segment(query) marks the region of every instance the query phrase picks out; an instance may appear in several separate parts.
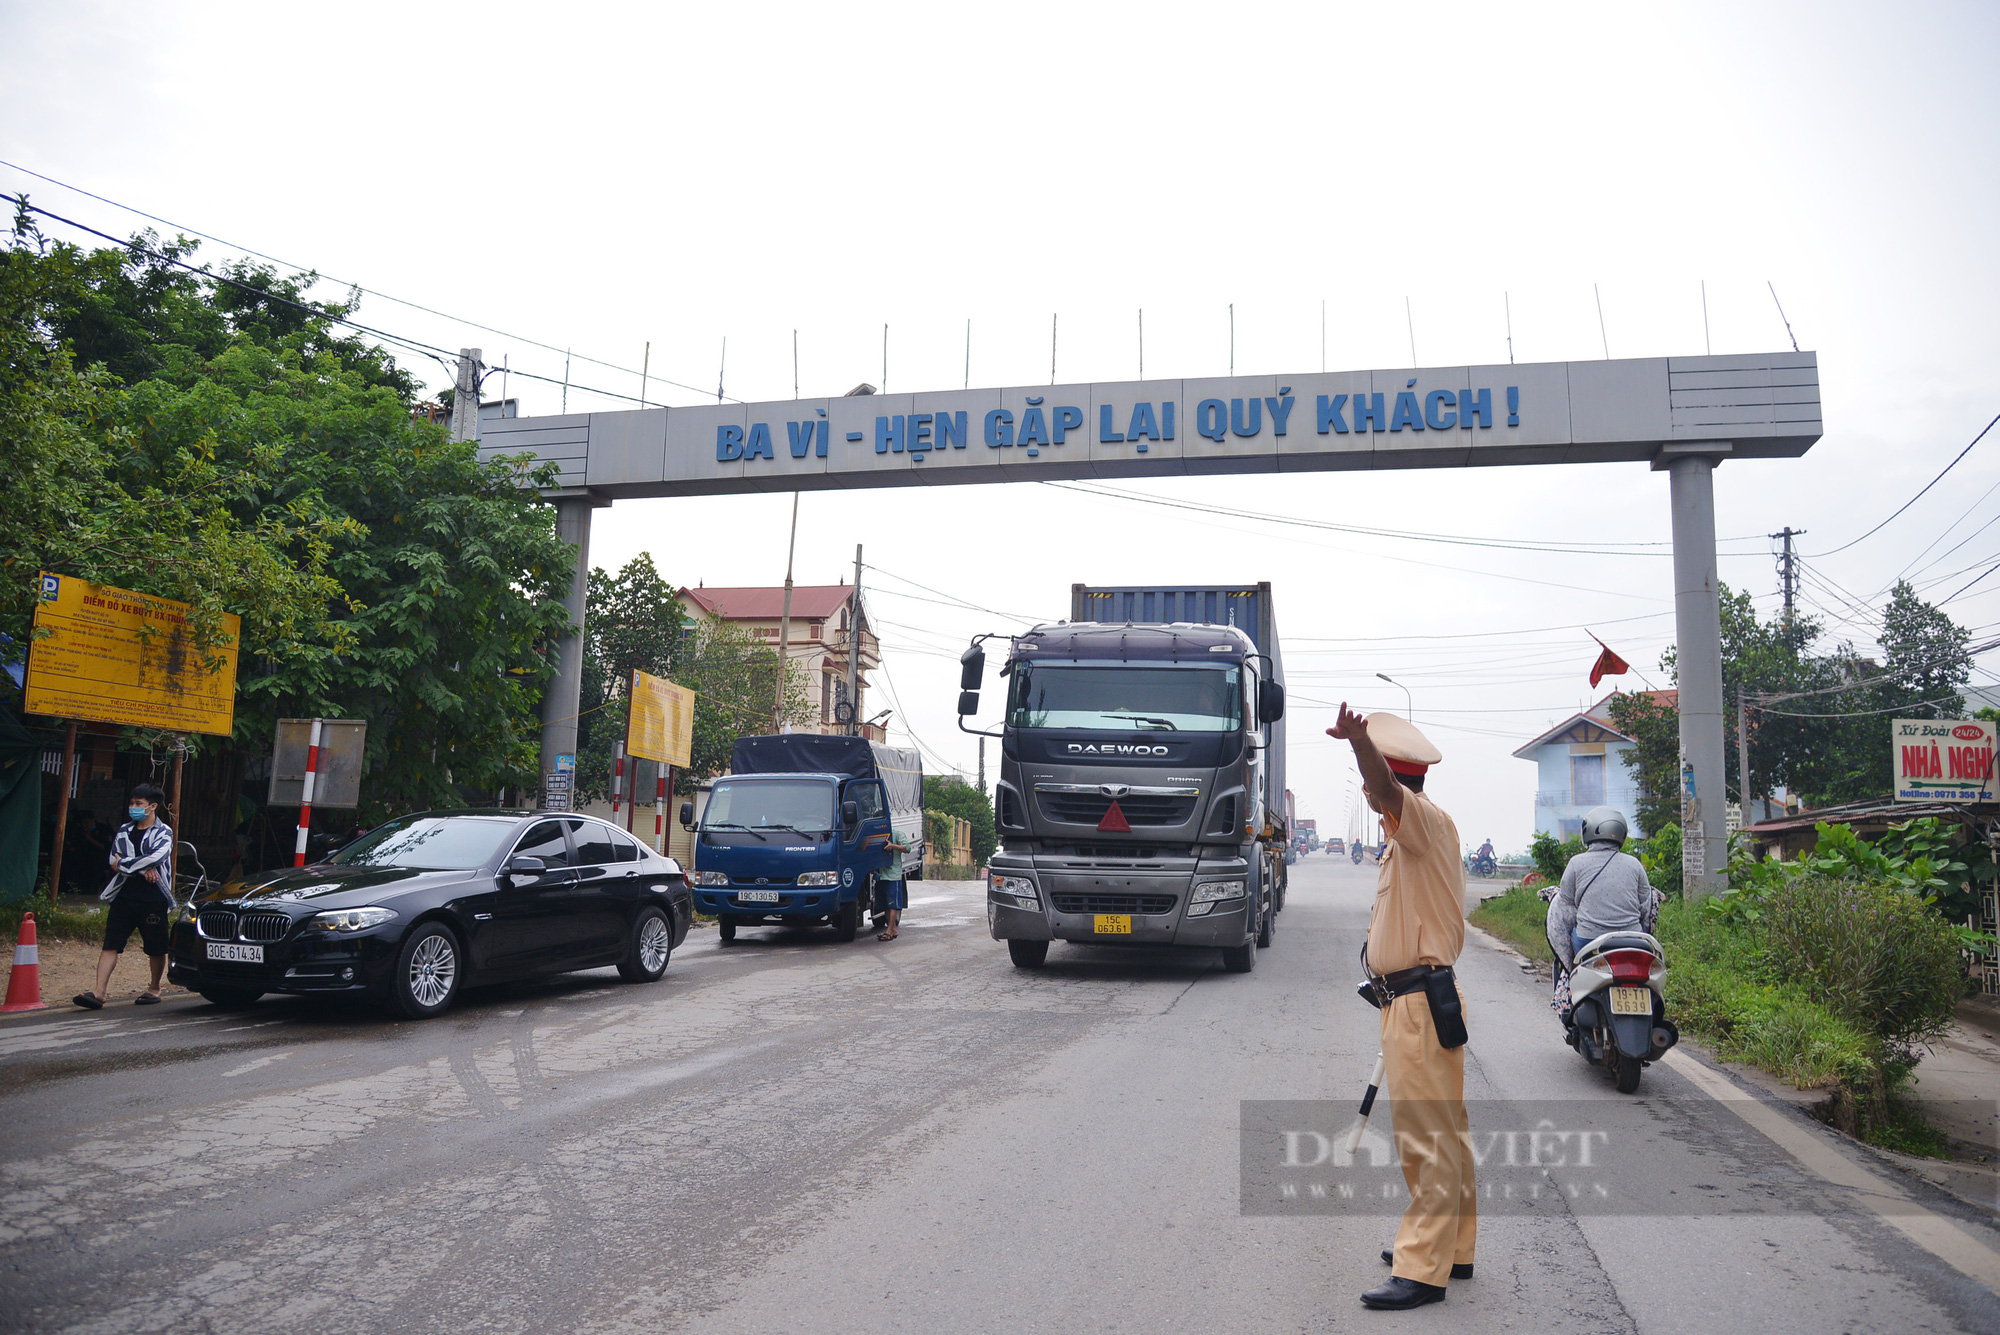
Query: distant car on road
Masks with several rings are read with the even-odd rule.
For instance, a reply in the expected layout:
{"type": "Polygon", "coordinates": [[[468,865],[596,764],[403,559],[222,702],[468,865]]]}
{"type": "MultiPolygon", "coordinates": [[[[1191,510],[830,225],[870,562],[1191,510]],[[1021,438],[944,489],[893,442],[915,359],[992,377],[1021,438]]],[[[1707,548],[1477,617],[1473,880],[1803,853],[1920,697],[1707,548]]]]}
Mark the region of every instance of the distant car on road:
{"type": "Polygon", "coordinates": [[[603,820],[581,815],[495,809],[424,812],[389,822],[359,837],[321,863],[258,875],[199,894],[173,926],[168,977],[222,1007],[247,1007],[266,992],[353,996],[382,1001],[410,1019],[428,1018],[448,1009],[462,987],[614,965],[629,982],[657,981],[692,924],[692,899],[682,868],[603,820]]]}
{"type": "Polygon", "coordinates": [[[1325,847],[1328,854],[1337,856],[1345,854],[1347,850],[1343,838],[1333,838],[1326,841],[1325,847]]]}

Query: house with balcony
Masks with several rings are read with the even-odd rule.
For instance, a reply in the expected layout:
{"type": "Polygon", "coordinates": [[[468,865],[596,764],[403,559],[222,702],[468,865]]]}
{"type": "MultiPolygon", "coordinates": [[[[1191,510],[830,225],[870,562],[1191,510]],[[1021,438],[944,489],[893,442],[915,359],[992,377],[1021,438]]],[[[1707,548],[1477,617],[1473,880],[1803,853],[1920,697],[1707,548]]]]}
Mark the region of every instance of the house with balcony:
{"type": "MultiPolygon", "coordinates": [[[[854,717],[862,721],[862,734],[877,742],[887,740],[884,729],[868,721],[869,673],[880,664],[880,646],[870,624],[865,598],[843,582],[834,586],[795,585],[792,591],[789,632],[783,648],[787,661],[803,668],[817,709],[817,723],[806,730],[833,734],[847,731],[835,716],[848,697],[848,658],[850,642],[859,650],[854,717]]],[[[684,587],[676,594],[685,615],[733,623],[777,650],[780,642],[785,592],[782,586],[716,587],[684,587]]]]}
{"type": "MultiPolygon", "coordinates": [[[[1547,833],[1559,839],[1581,832],[1584,816],[1596,806],[1610,806],[1620,810],[1633,834],[1642,833],[1638,818],[1640,787],[1622,759],[1637,742],[1618,730],[1610,717],[1609,706],[1614,692],[1581,713],[1575,714],[1513,752],[1513,756],[1537,764],[1534,828],[1537,833],[1547,833]]],[[[1657,702],[1671,708],[1678,706],[1676,690],[1646,692],[1657,702]]]]}

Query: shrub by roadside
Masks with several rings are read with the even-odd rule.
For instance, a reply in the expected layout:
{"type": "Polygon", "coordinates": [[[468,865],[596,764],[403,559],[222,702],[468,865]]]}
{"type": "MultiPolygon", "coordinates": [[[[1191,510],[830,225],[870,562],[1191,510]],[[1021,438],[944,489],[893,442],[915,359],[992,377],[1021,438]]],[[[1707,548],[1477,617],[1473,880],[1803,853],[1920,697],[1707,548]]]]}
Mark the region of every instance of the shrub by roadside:
{"type": "Polygon", "coordinates": [[[1539,964],[1552,965],[1553,955],[1545,937],[1546,905],[1531,886],[1515,885],[1498,896],[1485,899],[1468,918],[1473,924],[1501,938],[1539,964]]]}
{"type": "Polygon", "coordinates": [[[103,906],[80,908],[63,905],[52,906],[43,896],[29,901],[0,909],[0,932],[4,932],[8,943],[18,941],[21,923],[26,914],[33,911],[39,940],[72,940],[99,942],[103,938],[106,910],[103,906]]]}

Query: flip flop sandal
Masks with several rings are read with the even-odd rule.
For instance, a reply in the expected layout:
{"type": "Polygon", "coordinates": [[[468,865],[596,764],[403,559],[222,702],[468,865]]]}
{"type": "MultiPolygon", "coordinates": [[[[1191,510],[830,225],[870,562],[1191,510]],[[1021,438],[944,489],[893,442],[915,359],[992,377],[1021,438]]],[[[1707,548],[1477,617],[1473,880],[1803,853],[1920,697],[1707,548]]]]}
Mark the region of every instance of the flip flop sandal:
{"type": "Polygon", "coordinates": [[[92,1010],[102,1009],[104,1002],[92,993],[84,992],[73,997],[73,1003],[81,1007],[92,1010]]]}
{"type": "Polygon", "coordinates": [[[134,1005],[145,1005],[160,1004],[162,997],[157,994],[146,992],[135,999],[134,1005]]]}
{"type": "Polygon", "coordinates": [[[878,935],[878,941],[885,942],[896,940],[899,933],[890,933],[886,932],[878,935]]]}

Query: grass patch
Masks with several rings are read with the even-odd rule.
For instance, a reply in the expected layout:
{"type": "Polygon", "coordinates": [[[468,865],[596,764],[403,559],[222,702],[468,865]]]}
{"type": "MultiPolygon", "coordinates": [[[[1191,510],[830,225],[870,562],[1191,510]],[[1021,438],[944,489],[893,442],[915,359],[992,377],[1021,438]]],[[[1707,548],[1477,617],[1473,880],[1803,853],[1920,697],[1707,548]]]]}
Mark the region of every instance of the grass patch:
{"type": "Polygon", "coordinates": [[[1553,963],[1553,954],[1545,936],[1547,907],[1534,890],[1516,885],[1499,895],[1482,902],[1469,918],[1471,923],[1505,941],[1531,959],[1544,964],[1553,963]]]}
{"type": "Polygon", "coordinates": [[[1915,1156],[1947,1160],[1953,1158],[1945,1136],[1925,1119],[1917,1108],[1902,1099],[1891,1097],[1884,1111],[1863,1128],[1862,1140],[1881,1148],[1915,1156]]]}
{"type": "Polygon", "coordinates": [[[45,899],[37,899],[0,909],[0,929],[9,941],[17,941],[23,917],[30,911],[34,912],[38,940],[68,939],[93,942],[102,940],[107,911],[105,907],[79,908],[58,905],[52,908],[45,899]]]}

